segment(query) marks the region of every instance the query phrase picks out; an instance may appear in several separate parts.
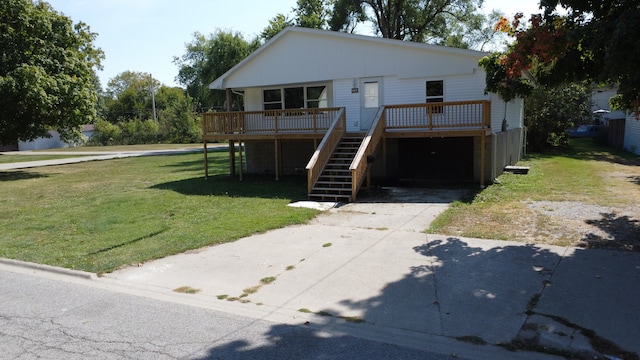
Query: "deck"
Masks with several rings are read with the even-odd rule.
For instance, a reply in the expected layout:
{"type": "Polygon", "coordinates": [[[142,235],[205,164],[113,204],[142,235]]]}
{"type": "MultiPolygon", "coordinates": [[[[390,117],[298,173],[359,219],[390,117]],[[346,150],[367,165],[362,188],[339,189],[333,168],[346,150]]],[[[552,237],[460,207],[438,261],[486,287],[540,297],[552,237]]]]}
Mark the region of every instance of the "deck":
{"type": "MultiPolygon", "coordinates": [[[[316,150],[307,166],[308,190],[311,194],[336,148],[347,133],[345,108],[314,108],[240,112],[215,112],[203,114],[203,141],[205,145],[205,172],[208,177],[206,142],[229,141],[231,146],[236,142],[259,140],[275,140],[276,178],[278,178],[278,163],[280,156],[278,150],[278,140],[297,139],[314,139],[316,150]]],[[[357,193],[364,182],[369,176],[367,159],[374,155],[385,138],[452,137],[478,137],[481,141],[481,186],[484,180],[485,141],[487,136],[491,134],[490,102],[485,100],[475,101],[430,103],[399,105],[388,105],[380,108],[370,128],[366,133],[348,168],[351,174],[349,180],[350,194],[344,197],[353,202],[357,193]]],[[[235,173],[235,157],[230,155],[232,166],[231,172],[235,173]]],[[[342,191],[348,185],[341,184],[342,191]]],[[[239,174],[242,178],[242,164],[239,174]]],[[[244,161],[240,152],[240,162],[244,161]]]]}
{"type": "MultiPolygon", "coordinates": [[[[316,108],[314,109],[294,109],[240,112],[211,112],[203,114],[203,140],[208,142],[232,140],[301,139],[322,139],[331,126],[337,119],[341,108],[316,108]]],[[[380,116],[384,117],[384,137],[427,137],[458,136],[477,136],[479,130],[490,129],[489,101],[470,101],[464,102],[429,103],[385,106],[380,116]]]]}

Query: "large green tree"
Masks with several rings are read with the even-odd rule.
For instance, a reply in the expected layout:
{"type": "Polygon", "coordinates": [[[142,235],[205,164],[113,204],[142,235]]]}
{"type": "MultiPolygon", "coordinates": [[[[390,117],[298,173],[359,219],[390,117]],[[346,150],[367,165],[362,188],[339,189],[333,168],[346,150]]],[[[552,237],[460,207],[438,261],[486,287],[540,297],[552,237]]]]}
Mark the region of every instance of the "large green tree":
{"type": "MultiPolygon", "coordinates": [[[[192,41],[186,44],[186,51],[184,55],[174,58],[174,62],[179,68],[177,81],[186,88],[187,93],[195,100],[197,111],[203,111],[225,108],[225,93],[218,91],[209,91],[208,85],[235,65],[245,58],[260,46],[258,39],[249,42],[239,33],[219,30],[207,36],[197,32],[193,36],[192,41]]],[[[240,104],[234,104],[234,108],[239,108],[240,104]]]]}
{"type": "Polygon", "coordinates": [[[333,7],[333,18],[329,21],[333,30],[344,31],[353,26],[353,22],[365,19],[372,22],[376,33],[385,38],[423,42],[440,43],[450,35],[454,24],[469,22],[482,4],[484,0],[335,0],[333,7]]]}
{"type": "Polygon", "coordinates": [[[640,5],[637,0],[541,0],[540,4],[545,13],[533,15],[526,21],[521,13],[511,21],[504,19],[498,24],[499,28],[515,37],[515,41],[499,59],[499,67],[493,66],[496,72],[488,75],[488,89],[499,88],[502,84],[521,81],[523,73],[531,72],[540,84],[551,86],[559,84],[586,80],[591,82],[618,85],[619,95],[614,104],[620,108],[634,111],[640,115],[640,68],[637,64],[637,60],[640,56],[640,48],[637,44],[637,40],[640,36],[640,5]],[[554,10],[559,6],[565,10],[560,12],[554,10]]]}
{"type": "Polygon", "coordinates": [[[13,143],[19,140],[31,140],[44,135],[50,129],[57,129],[63,138],[71,139],[80,125],[93,121],[96,114],[96,99],[95,72],[104,56],[101,50],[95,47],[93,43],[97,35],[91,32],[88,26],[81,22],[74,25],[71,19],[56,11],[46,2],[27,0],[1,0],[0,8],[0,143],[13,143]]]}
{"type": "Polygon", "coordinates": [[[150,74],[141,72],[126,71],[117,75],[108,81],[106,91],[106,97],[105,101],[107,109],[106,120],[112,123],[136,118],[149,119],[153,119],[152,100],[152,96],[151,89],[157,90],[161,85],[159,81],[152,78],[150,74]]]}

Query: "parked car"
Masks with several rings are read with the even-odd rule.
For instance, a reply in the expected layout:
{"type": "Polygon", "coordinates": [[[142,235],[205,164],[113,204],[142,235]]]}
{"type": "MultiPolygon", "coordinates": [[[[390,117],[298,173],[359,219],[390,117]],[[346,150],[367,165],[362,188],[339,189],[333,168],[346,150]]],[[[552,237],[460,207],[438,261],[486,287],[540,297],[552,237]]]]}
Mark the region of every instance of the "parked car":
{"type": "Polygon", "coordinates": [[[566,133],[572,138],[596,137],[600,129],[601,128],[597,125],[582,125],[575,129],[568,129],[567,128],[566,133]]]}

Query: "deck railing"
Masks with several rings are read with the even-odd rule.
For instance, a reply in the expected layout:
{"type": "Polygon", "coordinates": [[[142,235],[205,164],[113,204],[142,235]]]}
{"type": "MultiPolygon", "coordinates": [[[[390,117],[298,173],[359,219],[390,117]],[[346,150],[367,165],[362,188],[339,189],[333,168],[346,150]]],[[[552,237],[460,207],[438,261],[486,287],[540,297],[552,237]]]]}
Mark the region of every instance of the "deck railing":
{"type": "Polygon", "coordinates": [[[324,167],[328,161],[337,145],[345,134],[346,130],[346,117],[344,108],[340,108],[337,114],[337,119],[332,124],[325,135],[323,139],[312,156],[306,167],[308,180],[308,193],[310,194],[315,183],[318,179],[324,167]]]}
{"type": "Polygon", "coordinates": [[[237,112],[211,112],[203,114],[203,135],[239,134],[264,133],[294,133],[298,132],[311,133],[324,132],[328,130],[333,120],[341,108],[309,108],[307,109],[292,109],[257,111],[237,112]]]}
{"type": "Polygon", "coordinates": [[[385,106],[386,120],[386,128],[389,130],[404,130],[409,129],[422,130],[472,128],[490,128],[490,102],[485,100],[478,101],[469,101],[434,103],[427,103],[404,105],[391,105],[385,106]]]}
{"type": "Polygon", "coordinates": [[[352,177],[352,197],[351,201],[355,201],[357,193],[364,180],[371,162],[384,133],[386,126],[386,113],[382,108],[376,116],[350,166],[352,177]]]}

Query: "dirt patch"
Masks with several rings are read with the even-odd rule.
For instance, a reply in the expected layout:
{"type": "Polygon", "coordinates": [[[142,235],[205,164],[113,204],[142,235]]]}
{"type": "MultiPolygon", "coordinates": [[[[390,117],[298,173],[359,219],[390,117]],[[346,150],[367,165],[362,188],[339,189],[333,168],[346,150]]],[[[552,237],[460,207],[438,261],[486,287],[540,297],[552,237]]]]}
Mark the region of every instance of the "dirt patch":
{"type": "MultiPolygon", "coordinates": [[[[447,235],[517,241],[525,243],[546,244],[564,246],[576,246],[590,248],[604,248],[640,251],[640,158],[636,163],[615,161],[607,158],[598,161],[597,172],[585,173],[575,178],[576,185],[581,183],[581,176],[597,178],[590,183],[597,184],[581,191],[569,188],[565,193],[561,187],[553,191],[525,193],[509,200],[489,198],[485,203],[482,192],[473,199],[473,206],[461,206],[455,210],[453,221],[445,218],[441,227],[434,231],[447,235]]],[[[495,197],[499,190],[487,195],[495,197]]]]}
{"type": "Polygon", "coordinates": [[[536,211],[540,217],[546,218],[547,223],[546,230],[538,230],[538,236],[548,237],[546,243],[550,239],[577,239],[572,245],[590,248],[609,248],[640,251],[640,228],[639,215],[626,208],[607,207],[574,201],[536,201],[528,204],[529,208],[536,211]]]}

